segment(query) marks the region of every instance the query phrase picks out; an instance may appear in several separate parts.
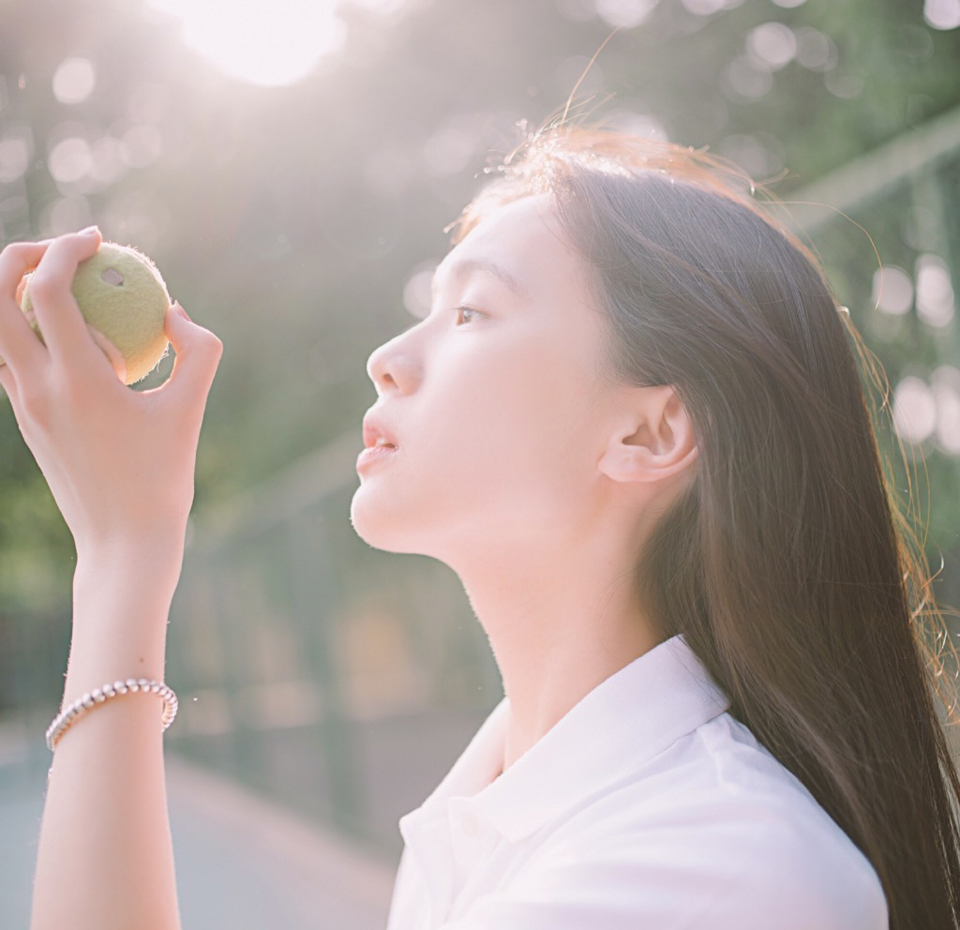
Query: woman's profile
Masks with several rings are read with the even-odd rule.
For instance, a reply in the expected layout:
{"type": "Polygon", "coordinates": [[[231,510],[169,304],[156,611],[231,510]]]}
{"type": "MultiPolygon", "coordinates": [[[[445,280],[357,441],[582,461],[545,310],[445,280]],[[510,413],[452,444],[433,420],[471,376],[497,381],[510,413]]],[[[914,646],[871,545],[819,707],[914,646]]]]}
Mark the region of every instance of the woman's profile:
{"type": "MultiPolygon", "coordinates": [[[[944,664],[920,621],[939,618],[923,561],[884,476],[866,386],[878,372],[810,252],[755,201],[744,177],[702,154],[614,132],[559,123],[535,133],[503,165],[454,223],[453,247],[436,271],[431,313],[371,354],[367,369],[378,396],[366,417],[351,519],[358,534],[374,548],[436,557],[456,571],[497,658],[505,695],[437,789],[399,822],[405,844],[388,930],[682,930],[895,930],[960,927],[960,779],[947,742],[935,679],[944,664]]],[[[102,687],[118,680],[163,682],[167,613],[179,577],[202,411],[223,348],[216,337],[171,307],[166,327],[178,359],[166,385],[138,395],[121,385],[83,327],[68,287],[74,270],[101,242],[93,229],[44,243],[9,245],[0,259],[0,381],[77,543],[73,633],[63,707],[101,690],[57,731],[37,861],[32,928],[180,927],[164,784],[162,728],[156,695],[104,696],[102,687]],[[48,344],[37,341],[14,301],[20,279],[31,270],[34,301],[48,344]]]]}

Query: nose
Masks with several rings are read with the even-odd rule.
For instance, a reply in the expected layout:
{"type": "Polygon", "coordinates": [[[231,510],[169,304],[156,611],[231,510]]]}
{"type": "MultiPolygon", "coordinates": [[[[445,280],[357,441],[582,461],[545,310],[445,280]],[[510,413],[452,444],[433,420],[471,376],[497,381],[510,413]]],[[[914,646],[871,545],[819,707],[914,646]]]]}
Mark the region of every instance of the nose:
{"type": "Polygon", "coordinates": [[[378,348],[369,357],[366,370],[380,397],[387,391],[397,391],[401,393],[409,393],[415,388],[421,376],[421,365],[412,352],[412,348],[403,337],[407,334],[401,334],[378,348]]]}

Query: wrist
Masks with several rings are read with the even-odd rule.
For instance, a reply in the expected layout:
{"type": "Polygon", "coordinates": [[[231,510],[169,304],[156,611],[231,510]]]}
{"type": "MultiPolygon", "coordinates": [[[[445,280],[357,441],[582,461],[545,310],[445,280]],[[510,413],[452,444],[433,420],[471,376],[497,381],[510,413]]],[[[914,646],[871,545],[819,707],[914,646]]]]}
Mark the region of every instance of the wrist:
{"type": "Polygon", "coordinates": [[[153,534],[118,536],[77,545],[77,561],[74,576],[74,597],[82,596],[87,590],[100,591],[103,586],[129,588],[148,594],[161,594],[168,589],[171,599],[182,569],[186,534],[166,533],[153,534]]]}
{"type": "Polygon", "coordinates": [[[73,628],[64,700],[73,700],[92,689],[114,680],[145,677],[163,680],[169,611],[182,565],[183,540],[168,537],[148,539],[126,537],[77,548],[77,563],[73,584],[73,628]]]}

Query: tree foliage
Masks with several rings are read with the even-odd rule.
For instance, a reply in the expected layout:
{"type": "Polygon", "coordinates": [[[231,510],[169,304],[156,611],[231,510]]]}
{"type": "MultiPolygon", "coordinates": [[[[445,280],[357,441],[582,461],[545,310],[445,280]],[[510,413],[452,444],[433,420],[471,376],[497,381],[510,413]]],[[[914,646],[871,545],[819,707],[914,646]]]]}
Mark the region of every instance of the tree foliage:
{"type": "MultiPolygon", "coordinates": [[[[98,222],[108,238],[130,242],[153,254],[178,301],[225,341],[225,357],[211,396],[198,469],[197,512],[221,503],[356,425],[374,397],[363,367],[370,350],[405,325],[402,288],[414,270],[441,257],[447,246],[442,230],[475,189],[490,154],[508,152],[519,139],[518,123],[535,126],[562,108],[597,47],[620,26],[581,83],[572,110],[719,152],[736,161],[784,197],[883,143],[952,109],[960,102],[960,29],[934,29],[924,20],[922,4],[888,0],[530,0],[341,2],[348,40],[306,79],[289,87],[261,88],[227,77],[184,45],[176,18],[126,0],[0,0],[0,234],[4,241],[42,236],[98,222]],[[87,60],[96,79],[91,93],[76,102],[57,98],[53,80],[65,60],[87,60]]],[[[72,546],[6,404],[0,411],[0,603],[6,608],[54,614],[68,602],[72,546]]],[[[900,316],[874,313],[870,300],[876,260],[869,238],[854,225],[839,220],[815,236],[836,286],[896,385],[905,372],[929,381],[935,368],[958,365],[955,324],[927,326],[912,309],[900,316]]],[[[913,273],[919,255],[957,248],[958,156],[922,196],[949,207],[939,243],[917,242],[917,178],[855,218],[875,239],[882,260],[913,273]]],[[[932,440],[924,441],[934,505],[930,554],[947,553],[949,573],[957,573],[957,460],[932,440]]],[[[169,360],[144,385],[163,379],[169,360]]]]}

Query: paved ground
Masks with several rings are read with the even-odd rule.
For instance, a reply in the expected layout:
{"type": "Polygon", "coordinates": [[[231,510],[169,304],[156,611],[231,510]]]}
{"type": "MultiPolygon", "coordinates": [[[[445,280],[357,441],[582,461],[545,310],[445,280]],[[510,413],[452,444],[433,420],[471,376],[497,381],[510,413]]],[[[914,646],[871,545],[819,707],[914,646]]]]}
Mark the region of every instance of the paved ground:
{"type": "MultiPolygon", "coordinates": [[[[188,765],[167,754],[167,778],[171,823],[177,870],[180,908],[184,930],[205,930],[229,927],[233,930],[384,930],[396,863],[376,860],[332,836],[306,826],[293,815],[231,784],[188,765]]],[[[0,906],[0,927],[11,930],[28,927],[33,872],[49,755],[11,734],[0,731],[0,906]]]]}

